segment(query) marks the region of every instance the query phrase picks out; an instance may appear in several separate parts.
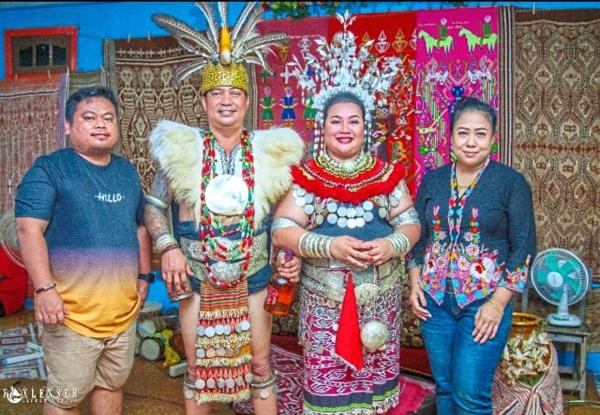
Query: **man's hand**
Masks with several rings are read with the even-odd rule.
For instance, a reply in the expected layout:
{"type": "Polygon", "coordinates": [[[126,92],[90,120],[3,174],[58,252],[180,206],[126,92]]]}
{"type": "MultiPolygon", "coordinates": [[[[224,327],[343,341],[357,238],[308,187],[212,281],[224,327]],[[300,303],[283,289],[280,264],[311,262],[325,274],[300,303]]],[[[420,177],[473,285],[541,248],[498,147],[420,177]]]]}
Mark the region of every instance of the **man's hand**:
{"type": "Polygon", "coordinates": [[[143,305],[147,297],[148,292],[149,288],[149,284],[146,280],[138,279],[137,282],[137,290],[140,300],[141,304],[143,305]]]}
{"type": "Polygon", "coordinates": [[[53,325],[64,324],[64,316],[69,314],[69,312],[61,297],[55,289],[50,289],[52,290],[44,291],[35,295],[35,314],[37,321],[38,321],[44,324],[53,325]]]}
{"type": "Polygon", "coordinates": [[[301,267],[301,261],[298,257],[294,256],[286,260],[286,255],[287,255],[284,251],[280,251],[277,256],[276,260],[274,273],[288,279],[293,283],[298,283],[301,267]]]}
{"type": "Polygon", "coordinates": [[[161,261],[161,266],[162,276],[165,282],[169,296],[173,292],[178,293],[184,290],[187,284],[189,284],[187,280],[188,276],[192,276],[193,273],[186,261],[181,249],[172,249],[162,254],[161,261]]]}

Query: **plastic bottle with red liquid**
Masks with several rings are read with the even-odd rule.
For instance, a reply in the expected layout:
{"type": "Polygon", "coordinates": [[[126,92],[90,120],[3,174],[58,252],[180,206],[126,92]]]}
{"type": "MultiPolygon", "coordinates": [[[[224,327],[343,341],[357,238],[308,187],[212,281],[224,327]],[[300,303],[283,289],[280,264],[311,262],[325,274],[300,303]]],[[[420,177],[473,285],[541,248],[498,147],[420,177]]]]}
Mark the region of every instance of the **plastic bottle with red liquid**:
{"type": "MultiPolygon", "coordinates": [[[[292,282],[288,279],[279,275],[273,275],[273,276],[268,287],[268,291],[263,308],[274,315],[279,317],[286,316],[289,312],[297,288],[297,284],[292,282]]],[[[289,250],[285,252],[285,261],[287,262],[294,258],[294,253],[289,250]]]]}

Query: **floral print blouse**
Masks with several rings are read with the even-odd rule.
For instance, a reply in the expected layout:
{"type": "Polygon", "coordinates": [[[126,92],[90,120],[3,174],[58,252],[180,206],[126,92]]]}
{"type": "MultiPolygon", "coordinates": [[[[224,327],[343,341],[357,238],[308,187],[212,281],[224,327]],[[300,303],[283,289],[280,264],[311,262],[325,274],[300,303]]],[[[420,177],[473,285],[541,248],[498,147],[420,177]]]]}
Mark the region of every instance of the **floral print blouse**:
{"type": "Polygon", "coordinates": [[[462,196],[458,195],[454,164],[449,164],[426,174],[419,189],[415,205],[422,224],[421,238],[409,255],[409,267],[421,266],[420,286],[439,304],[443,303],[447,279],[452,282],[457,302],[461,308],[476,300],[489,296],[498,286],[519,292],[524,289],[527,277],[529,262],[535,254],[535,226],[531,190],[524,177],[516,171],[502,164],[490,160],[475,180],[462,196]]]}

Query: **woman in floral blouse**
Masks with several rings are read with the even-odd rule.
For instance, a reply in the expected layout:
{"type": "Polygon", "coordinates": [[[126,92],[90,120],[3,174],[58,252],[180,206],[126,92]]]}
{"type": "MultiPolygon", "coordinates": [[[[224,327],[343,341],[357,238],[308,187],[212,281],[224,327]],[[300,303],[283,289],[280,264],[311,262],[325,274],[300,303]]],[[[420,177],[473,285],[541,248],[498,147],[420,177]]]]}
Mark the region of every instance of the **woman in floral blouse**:
{"type": "Polygon", "coordinates": [[[422,321],[422,333],[436,385],[438,414],[492,414],[491,387],[494,373],[508,337],[512,318],[511,297],[525,287],[529,262],[535,251],[535,224],[530,187],[522,175],[509,167],[491,160],[490,155],[496,123],[496,115],[493,108],[477,99],[468,97],[457,103],[451,119],[452,149],[457,161],[425,174],[415,205],[423,227],[421,238],[410,254],[409,273],[411,284],[410,302],[414,312],[422,321]]]}

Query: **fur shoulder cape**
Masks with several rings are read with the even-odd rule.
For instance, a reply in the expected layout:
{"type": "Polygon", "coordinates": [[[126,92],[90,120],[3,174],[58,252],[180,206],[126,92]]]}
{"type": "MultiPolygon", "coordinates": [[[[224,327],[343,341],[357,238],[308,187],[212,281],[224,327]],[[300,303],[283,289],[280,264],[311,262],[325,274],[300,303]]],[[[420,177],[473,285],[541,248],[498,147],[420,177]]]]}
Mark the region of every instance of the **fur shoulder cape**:
{"type": "MultiPolygon", "coordinates": [[[[203,136],[202,130],[171,121],[161,120],[151,133],[149,139],[151,155],[158,161],[170,184],[176,201],[194,208],[196,222],[199,222],[201,208],[200,203],[200,186],[203,149],[203,136]]],[[[290,128],[274,128],[269,130],[257,130],[253,132],[252,146],[255,163],[255,226],[259,226],[261,222],[269,213],[272,205],[279,201],[289,189],[292,181],[289,167],[299,164],[304,153],[304,143],[298,134],[290,128]]]]}

